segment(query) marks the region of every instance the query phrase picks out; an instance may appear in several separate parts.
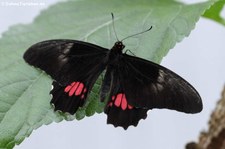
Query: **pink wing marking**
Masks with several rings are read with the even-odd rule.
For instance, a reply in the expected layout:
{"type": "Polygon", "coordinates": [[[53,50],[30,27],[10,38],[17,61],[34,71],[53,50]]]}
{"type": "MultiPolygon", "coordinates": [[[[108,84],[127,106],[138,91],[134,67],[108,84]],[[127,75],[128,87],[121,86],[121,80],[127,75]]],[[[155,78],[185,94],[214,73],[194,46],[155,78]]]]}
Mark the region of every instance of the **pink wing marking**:
{"type": "Polygon", "coordinates": [[[78,82],[76,82],[72,87],[69,92],[69,96],[72,96],[74,94],[78,87],[80,83],[78,82]]]}
{"type": "Polygon", "coordinates": [[[120,107],[122,110],[126,110],[126,109],[130,110],[133,109],[133,106],[128,104],[126,97],[124,93],[119,93],[116,95],[111,97],[111,101],[108,103],[108,107],[109,105],[110,107],[114,104],[116,107],[120,107]]]}
{"type": "Polygon", "coordinates": [[[79,83],[79,85],[76,89],[75,94],[76,96],[80,95],[84,87],[84,84],[83,83],[79,83]]]}
{"type": "Polygon", "coordinates": [[[64,91],[66,94],[67,92],[69,96],[75,95],[76,96],[81,96],[81,99],[84,99],[85,97],[85,93],[87,92],[87,88],[85,88],[85,85],[81,82],[72,82],[71,84],[65,87],[64,91]]]}
{"type": "Polygon", "coordinates": [[[115,106],[119,107],[121,104],[123,94],[121,93],[119,94],[117,94],[114,104],[115,104],[115,106]]]}

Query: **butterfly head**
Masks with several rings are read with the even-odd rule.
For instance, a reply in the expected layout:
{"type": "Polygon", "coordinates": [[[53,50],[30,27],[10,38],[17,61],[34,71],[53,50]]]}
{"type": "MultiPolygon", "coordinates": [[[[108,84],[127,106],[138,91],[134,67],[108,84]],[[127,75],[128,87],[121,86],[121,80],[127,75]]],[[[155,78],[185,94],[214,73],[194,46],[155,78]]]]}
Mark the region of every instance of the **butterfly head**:
{"type": "Polygon", "coordinates": [[[125,47],[125,45],[121,42],[123,41],[118,41],[114,44],[113,49],[119,50],[117,51],[122,51],[125,47]]]}

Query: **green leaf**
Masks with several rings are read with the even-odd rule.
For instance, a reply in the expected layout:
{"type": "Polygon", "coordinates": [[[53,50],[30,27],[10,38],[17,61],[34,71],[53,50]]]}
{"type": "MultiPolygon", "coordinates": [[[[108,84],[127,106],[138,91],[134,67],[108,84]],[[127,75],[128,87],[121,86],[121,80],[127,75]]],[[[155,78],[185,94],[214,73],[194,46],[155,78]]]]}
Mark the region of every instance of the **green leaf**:
{"type": "Polygon", "coordinates": [[[221,17],[221,13],[223,9],[225,4],[225,0],[221,0],[217,1],[212,7],[205,12],[203,16],[207,18],[211,19],[225,26],[225,18],[223,18],[221,17]]]}
{"type": "Polygon", "coordinates": [[[17,25],[12,27],[6,32],[5,32],[0,40],[0,135],[0,148],[5,148],[9,149],[23,141],[25,137],[29,136],[33,130],[44,124],[49,124],[54,121],[58,122],[64,119],[68,120],[79,119],[92,115],[96,112],[101,113],[105,104],[99,102],[98,95],[99,89],[101,82],[101,77],[96,83],[88,100],[86,105],[82,108],[73,116],[57,112],[53,112],[53,110],[49,103],[51,98],[49,94],[51,87],[51,78],[41,71],[27,65],[22,58],[23,54],[28,47],[37,42],[49,39],[64,38],[82,40],[97,44],[110,49],[116,40],[112,28],[112,22],[110,13],[113,12],[115,16],[115,24],[118,36],[121,39],[127,36],[144,30],[153,25],[153,29],[149,32],[141,35],[136,38],[131,38],[124,41],[128,49],[140,57],[160,63],[161,60],[174,45],[185,37],[189,35],[199,18],[204,12],[208,8],[213,4],[213,1],[190,5],[187,5],[172,1],[166,0],[133,0],[132,2],[129,0],[83,0],[81,1],[74,1],[62,2],[52,6],[43,12],[35,19],[33,23],[26,25],[17,25]]]}

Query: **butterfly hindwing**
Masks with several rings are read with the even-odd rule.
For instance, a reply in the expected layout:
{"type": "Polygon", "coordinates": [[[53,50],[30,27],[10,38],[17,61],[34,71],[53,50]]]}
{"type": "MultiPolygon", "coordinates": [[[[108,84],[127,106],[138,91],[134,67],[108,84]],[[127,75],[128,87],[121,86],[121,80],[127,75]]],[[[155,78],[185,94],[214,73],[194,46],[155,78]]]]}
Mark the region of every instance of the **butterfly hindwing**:
{"type": "Polygon", "coordinates": [[[56,81],[53,81],[53,88],[50,93],[52,94],[52,98],[51,102],[54,106],[55,110],[59,110],[63,112],[68,112],[73,115],[79,107],[83,106],[88,95],[98,77],[106,67],[104,60],[107,54],[108,50],[95,45],[79,41],[71,40],[51,40],[38,43],[29,48],[25,53],[24,56],[25,61],[30,64],[43,70],[52,77],[56,81]]]}
{"type": "Polygon", "coordinates": [[[200,97],[196,90],[186,81],[182,78],[173,72],[164,67],[149,61],[136,57],[123,54],[123,57],[121,61],[119,73],[123,76],[121,80],[124,87],[124,91],[127,97],[128,102],[133,105],[137,107],[148,108],[148,109],[157,108],[165,108],[179,111],[187,113],[196,113],[202,111],[202,102],[200,97]]]}
{"type": "Polygon", "coordinates": [[[120,126],[126,129],[131,125],[137,126],[138,123],[140,119],[145,119],[147,116],[147,111],[148,109],[143,108],[139,108],[132,105],[127,101],[126,94],[125,94],[123,85],[121,83],[121,74],[118,73],[118,68],[110,69],[110,66],[109,66],[106,73],[105,78],[104,80],[105,84],[103,83],[103,87],[104,89],[104,85],[109,84],[110,84],[110,87],[109,92],[110,92],[108,101],[105,108],[105,112],[107,115],[107,122],[108,124],[112,124],[116,127],[120,126]],[[111,73],[111,80],[106,79],[110,77],[106,75],[110,73],[111,73]],[[107,83],[107,81],[111,81],[111,83],[107,83]]]}
{"type": "Polygon", "coordinates": [[[51,104],[52,103],[54,107],[55,112],[56,111],[59,110],[63,112],[67,112],[71,114],[74,114],[80,106],[81,108],[85,102],[88,92],[87,92],[88,90],[82,82],[74,82],[67,86],[63,86],[58,83],[55,81],[53,81],[52,86],[53,84],[53,88],[50,93],[52,96],[51,104]]]}

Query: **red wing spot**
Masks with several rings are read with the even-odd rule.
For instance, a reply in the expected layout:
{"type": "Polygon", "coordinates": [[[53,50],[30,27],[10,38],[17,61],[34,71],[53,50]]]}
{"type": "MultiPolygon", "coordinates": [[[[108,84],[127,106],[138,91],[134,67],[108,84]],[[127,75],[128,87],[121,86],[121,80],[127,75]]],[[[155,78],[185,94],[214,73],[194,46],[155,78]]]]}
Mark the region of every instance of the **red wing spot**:
{"type": "Polygon", "coordinates": [[[114,101],[115,100],[115,96],[112,96],[112,100],[114,101]]]}
{"type": "Polygon", "coordinates": [[[85,89],[84,87],[81,97],[81,99],[84,99],[85,98],[85,94],[87,91],[86,87],[85,89]]]}
{"type": "Polygon", "coordinates": [[[76,96],[80,95],[84,87],[84,84],[79,82],[79,85],[76,90],[75,93],[76,96]]]}
{"type": "Polygon", "coordinates": [[[117,95],[114,103],[115,105],[115,106],[119,107],[121,103],[123,94],[121,94],[121,93],[117,95]]]}
{"type": "Polygon", "coordinates": [[[81,96],[81,99],[84,99],[85,95],[83,93],[81,96]]]}
{"type": "Polygon", "coordinates": [[[121,108],[124,110],[126,110],[127,106],[127,101],[125,95],[126,94],[121,94],[123,95],[122,98],[121,108]]]}
{"type": "Polygon", "coordinates": [[[74,82],[72,83],[65,88],[64,91],[65,92],[69,92],[74,84],[76,83],[74,82]]]}
{"type": "Polygon", "coordinates": [[[80,83],[78,82],[76,82],[72,87],[70,91],[69,92],[69,96],[72,96],[74,94],[78,87],[80,83]]]}
{"type": "Polygon", "coordinates": [[[133,109],[133,106],[132,106],[128,104],[128,109],[133,109]]]}
{"type": "Polygon", "coordinates": [[[72,86],[70,85],[68,85],[64,90],[64,92],[69,92],[69,90],[70,90],[72,86]]]}

